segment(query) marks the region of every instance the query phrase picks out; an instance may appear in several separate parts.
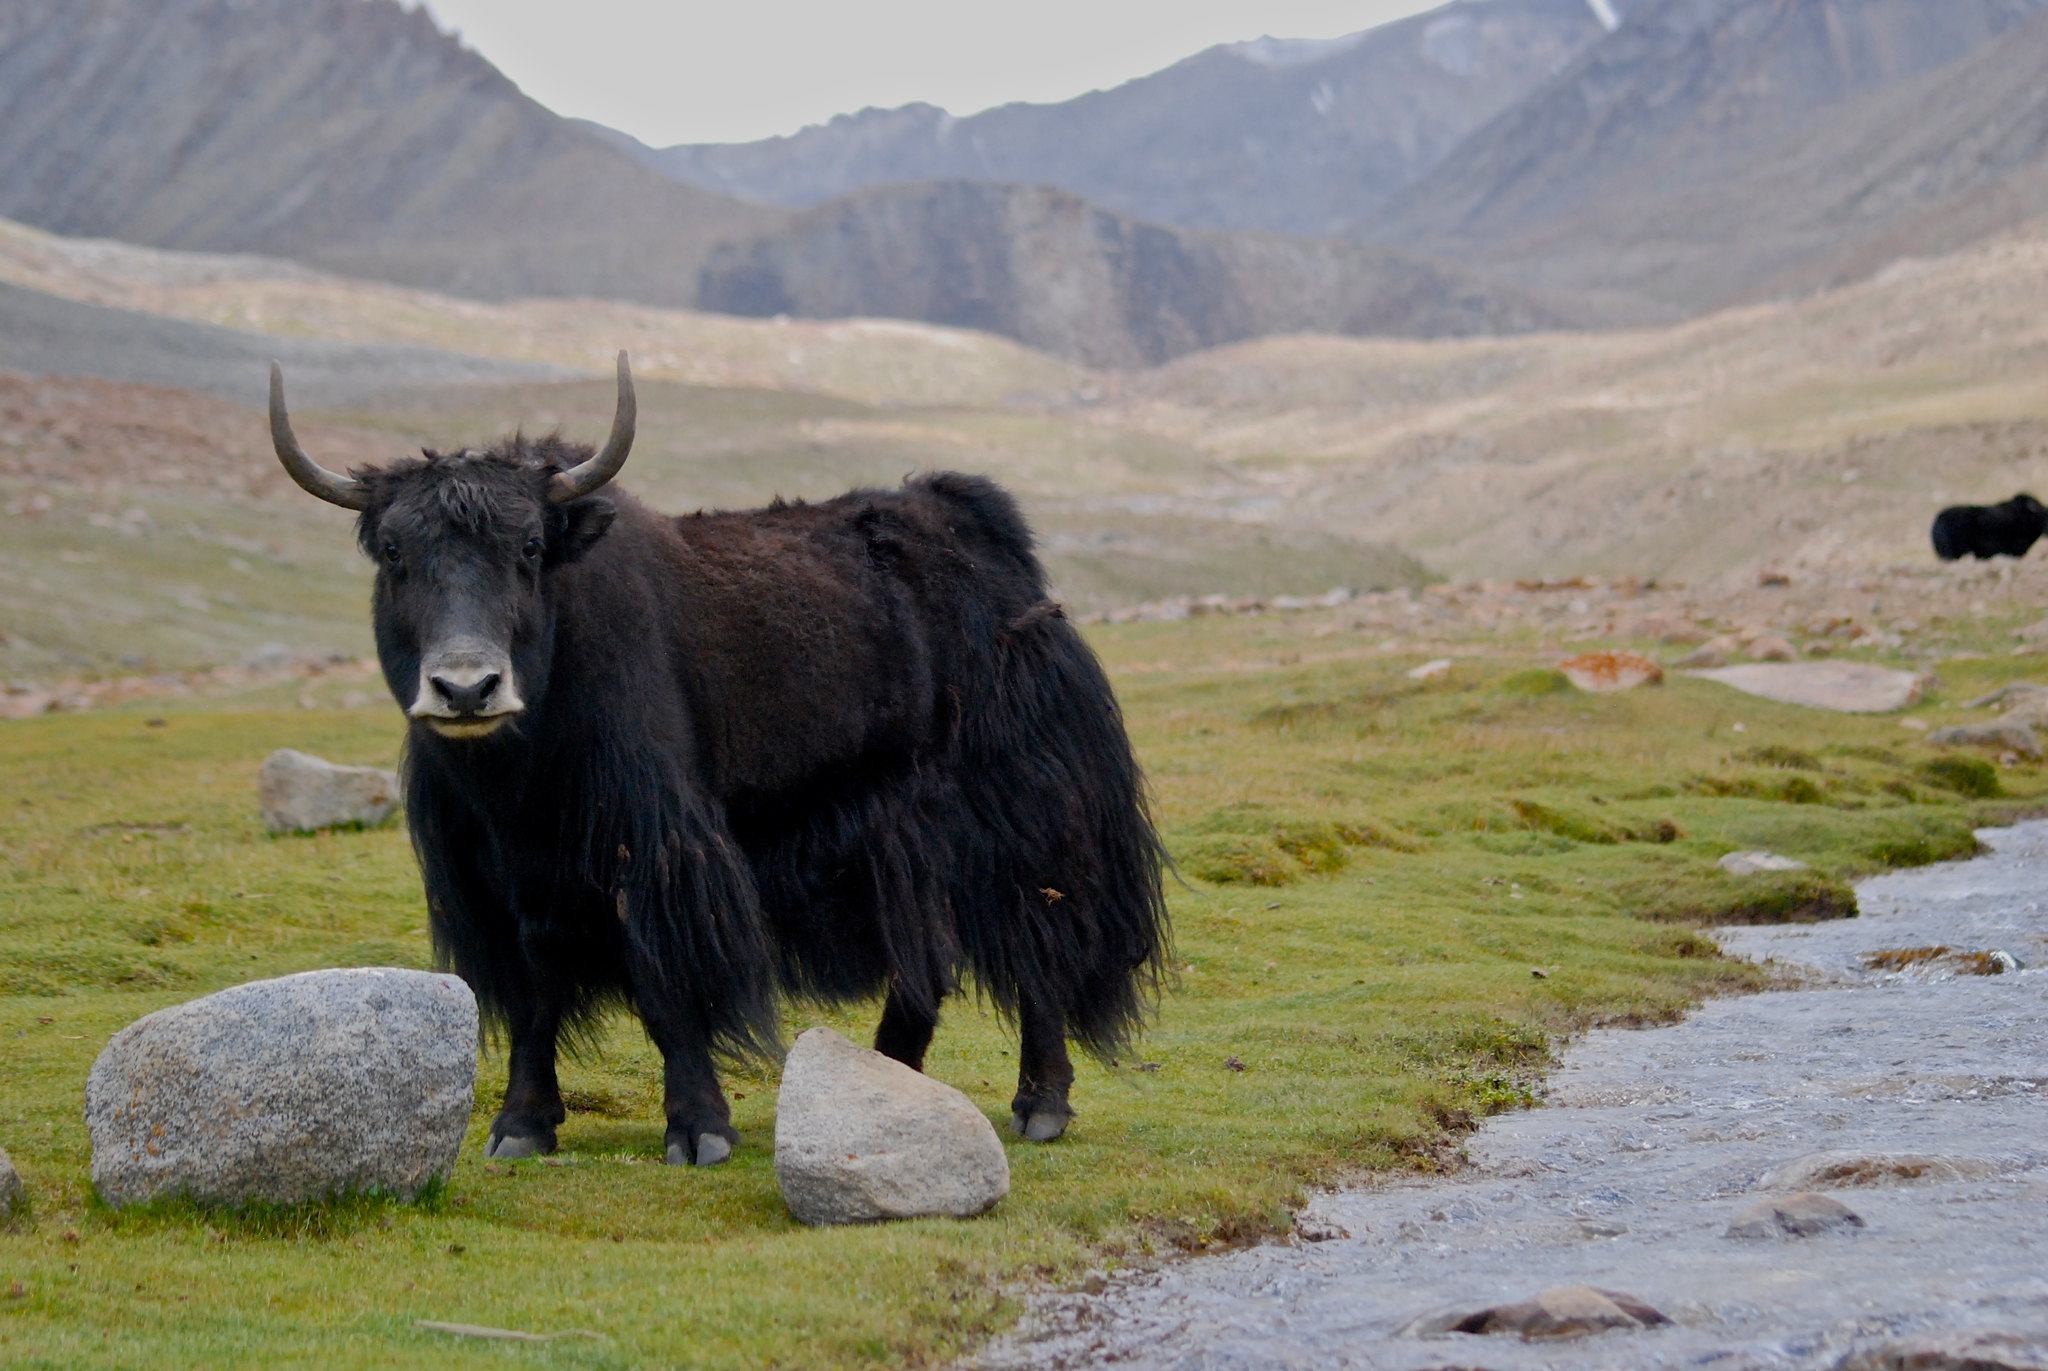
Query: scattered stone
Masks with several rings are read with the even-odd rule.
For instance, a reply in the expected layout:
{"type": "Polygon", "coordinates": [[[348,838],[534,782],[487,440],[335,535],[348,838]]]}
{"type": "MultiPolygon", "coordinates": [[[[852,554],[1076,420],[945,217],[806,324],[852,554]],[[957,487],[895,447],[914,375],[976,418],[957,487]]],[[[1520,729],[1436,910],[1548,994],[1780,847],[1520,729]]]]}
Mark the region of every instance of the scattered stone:
{"type": "Polygon", "coordinates": [[[1587,692],[1602,693],[1624,690],[1647,684],[1662,684],[1664,673],[1660,666],[1646,657],[1625,651],[1602,651],[1583,654],[1559,663],[1557,668],[1576,687],[1587,692]]]}
{"type": "Polygon", "coordinates": [[[1348,1239],[1352,1236],[1349,1231],[1329,1221],[1298,1214],[1292,1227],[1296,1237],[1303,1242],[1316,1243],[1348,1239]]]}
{"type": "Polygon", "coordinates": [[[1835,1371],[2048,1371],[2048,1341],[1996,1331],[1974,1330],[1917,1335],[1857,1352],[1836,1363],[1835,1371]]]}
{"type": "Polygon", "coordinates": [[[2048,686],[2028,681],[2013,681],[2001,686],[1986,694],[1966,702],[1962,707],[1968,709],[1986,708],[1996,704],[2010,710],[2043,700],[2048,700],[2048,686]]]}
{"type": "Polygon", "coordinates": [[[1932,972],[1938,975],[1997,975],[2024,970],[2024,963],[2005,950],[1973,951],[1937,946],[1880,950],[1862,956],[1864,969],[1889,972],[1932,972]]]}
{"type": "Polygon", "coordinates": [[[2029,758],[2039,758],[2043,752],[2038,738],[2031,726],[2006,719],[1987,723],[1949,726],[1929,732],[1927,742],[1940,745],[1985,747],[2015,752],[2029,758]]]}
{"type": "Polygon", "coordinates": [[[86,1088],[86,1117],[92,1144],[92,1180],[102,1199],[117,1206],[181,1194],[204,1204],[289,1203],[373,1190],[409,1199],[452,1170],[471,1113],[477,1049],[478,1011],[471,990],[456,976],[388,968],[313,971],[242,985],[147,1015],[114,1035],[91,1069],[86,1088]]]}
{"type": "Polygon", "coordinates": [[[1005,1152],[992,1125],[964,1094],[881,1054],[855,1045],[829,1029],[815,1028],[799,1035],[785,1063],[777,1104],[774,1168],[789,1210],[801,1222],[814,1225],[854,1223],[932,1215],[970,1217],[988,1211],[1009,1192],[1009,1172],[1005,1152]]]}
{"type": "Polygon", "coordinates": [[[1529,1300],[1463,1313],[1451,1313],[1421,1320],[1406,1330],[1413,1336],[1429,1337],[1452,1333],[1483,1335],[1517,1335],[1527,1340],[1557,1340],[1575,1338],[1613,1329],[1640,1329],[1672,1323],[1667,1316],[1633,1295],[1581,1285],[1548,1288],[1529,1300]]]}
{"type": "Polygon", "coordinates": [[[1406,675],[1409,680],[1425,680],[1434,679],[1448,674],[1453,665],[1452,659],[1436,659],[1409,670],[1406,675]]]}
{"type": "Polygon", "coordinates": [[[1689,670],[1704,670],[1715,669],[1725,666],[1730,659],[1730,648],[1710,642],[1670,663],[1674,669],[1689,670]]]}
{"type": "Polygon", "coordinates": [[[1761,1184],[1771,1190],[1800,1191],[1824,1188],[1868,1188],[1898,1185],[1952,1183],[1996,1174],[1996,1166],[1980,1160],[1923,1154],[1846,1151],[1824,1151],[1793,1160],[1772,1171],[1761,1184]]]}
{"type": "Polygon", "coordinates": [[[1847,1206],[1830,1197],[1810,1192],[1804,1192],[1758,1200],[1738,1214],[1724,1235],[1734,1239],[1757,1240],[1781,1237],[1807,1237],[1865,1227],[1864,1220],[1847,1206]]]}
{"type": "Polygon", "coordinates": [[[1798,656],[1797,651],[1789,641],[1782,637],[1774,635],[1766,635],[1754,639],[1747,647],[1747,654],[1754,660],[1762,662],[1794,662],[1798,656]]]}
{"type": "Polygon", "coordinates": [[[18,693],[11,690],[0,695],[0,719],[24,719],[50,712],[58,706],[58,697],[54,693],[42,691],[23,691],[18,693]]]}
{"type": "Polygon", "coordinates": [[[1917,717],[1909,716],[1897,720],[1900,726],[1909,730],[1924,732],[1929,730],[1931,726],[1926,720],[1917,717]]]}
{"type": "Polygon", "coordinates": [[[1921,674],[1837,659],[1803,662],[1774,662],[1747,664],[1696,672],[1698,677],[1723,684],[1744,693],[1782,702],[1843,712],[1876,713],[1906,708],[1919,701],[1928,680],[1921,674]]]}
{"type": "Polygon", "coordinates": [[[26,1188],[19,1174],[4,1149],[0,1149],[0,1220],[7,1217],[26,1199],[26,1188]]]}
{"type": "Polygon", "coordinates": [[[309,832],[327,828],[355,825],[371,828],[386,821],[397,808],[400,792],[397,773],[372,767],[342,766],[290,749],[278,749],[267,758],[260,771],[259,784],[264,821],[272,833],[309,832]]]}
{"type": "Polygon", "coordinates": [[[1806,863],[1766,851],[1739,851],[1726,854],[1719,859],[1717,865],[1723,870],[1733,875],[1745,875],[1771,871],[1808,870],[1806,863]]]}

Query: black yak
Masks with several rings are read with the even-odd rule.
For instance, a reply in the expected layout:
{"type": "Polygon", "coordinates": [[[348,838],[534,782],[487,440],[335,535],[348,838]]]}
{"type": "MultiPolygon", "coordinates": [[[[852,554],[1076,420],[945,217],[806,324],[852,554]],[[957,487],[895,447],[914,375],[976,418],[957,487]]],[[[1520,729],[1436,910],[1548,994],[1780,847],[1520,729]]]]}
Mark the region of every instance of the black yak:
{"type": "Polygon", "coordinates": [[[1951,561],[1970,555],[1984,561],[1999,554],[2023,558],[2048,526],[2048,509],[2029,494],[2022,493],[2001,504],[1989,506],[1956,506],[1943,509],[1936,517],[1930,530],[1934,548],[1941,559],[1951,561]]]}
{"type": "Polygon", "coordinates": [[[1012,1127],[1036,1141],[1058,1138],[1071,1119],[1068,1040],[1111,1054],[1140,1020],[1165,952],[1160,850],[1116,700],[1092,651],[1047,595],[1031,534],[1011,497],[986,478],[941,472],[823,502],[667,517],[609,485],[631,448],[636,404],[623,352],[613,433],[601,453],[550,437],[399,461],[343,476],[316,465],[294,439],[274,366],[270,418],[276,454],[301,487],[359,513],[358,543],[377,566],[371,613],[387,685],[409,716],[404,796],[438,956],[466,980],[509,1041],[509,1083],[486,1150],[500,1159],[552,1150],[565,1113],[556,1075],[557,1044],[614,1003],[634,1009],[665,1058],[666,1159],[705,1165],[724,1160],[736,1140],[713,1058],[770,1051],[779,1040],[777,991],[831,1003],[886,993],[876,1048],[919,1068],[947,997],[967,975],[1019,1028],[1022,1048],[1012,1127]]]}

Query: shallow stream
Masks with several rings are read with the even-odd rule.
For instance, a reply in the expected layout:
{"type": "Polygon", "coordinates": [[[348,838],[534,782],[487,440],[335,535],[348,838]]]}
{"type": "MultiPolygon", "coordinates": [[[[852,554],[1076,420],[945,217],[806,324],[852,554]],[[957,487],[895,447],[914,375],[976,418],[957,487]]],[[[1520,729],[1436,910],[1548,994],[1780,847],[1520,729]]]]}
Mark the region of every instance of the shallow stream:
{"type": "Polygon", "coordinates": [[[1252,1368],[1642,1371],[1646,1368],[2048,1367],[2048,968],[2048,957],[2048,820],[1980,833],[1989,856],[1877,877],[1860,885],[1861,917],[1836,923],[1719,931],[1730,953],[1791,965],[1801,988],[1715,1001],[1671,1028],[1596,1031],[1568,1047],[1541,1108],[1491,1118],[1469,1141],[1470,1168],[1448,1178],[1390,1182],[1318,1197],[1302,1216],[1294,1241],[1114,1278],[1100,1294],[1041,1298],[1016,1334],[983,1354],[982,1368],[1113,1366],[1168,1371],[1252,1368]],[[1576,1284],[1629,1293],[1673,1322],[1561,1339],[1418,1331],[1437,1321],[1576,1284]],[[1864,1226],[1810,1236],[1743,1240],[1725,1235],[1736,1216],[1763,1196],[1816,1189],[1851,1208],[1864,1226]],[[1771,1173],[1819,1152],[1850,1153],[1848,1182],[1790,1183],[1771,1173]],[[1983,1330],[2017,1338],[1976,1356],[1934,1350],[1983,1330]]]}

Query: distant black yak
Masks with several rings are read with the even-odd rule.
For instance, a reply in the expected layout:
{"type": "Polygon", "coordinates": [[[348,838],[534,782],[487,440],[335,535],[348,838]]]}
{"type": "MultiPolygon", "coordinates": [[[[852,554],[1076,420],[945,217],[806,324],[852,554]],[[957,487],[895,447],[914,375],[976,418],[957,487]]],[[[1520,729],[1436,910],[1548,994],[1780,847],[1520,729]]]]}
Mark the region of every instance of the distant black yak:
{"type": "Polygon", "coordinates": [[[1047,596],[1031,535],[1011,497],[987,479],[943,472],[814,504],[666,517],[607,484],[625,461],[634,432],[635,398],[621,353],[617,418],[604,450],[527,438],[340,475],[317,466],[294,440],[274,366],[270,424],[278,457],[301,487],[359,513],[358,542],[377,565],[371,612],[388,688],[409,714],[405,809],[424,877],[435,946],[510,1039],[509,1084],[486,1149],[501,1159],[552,1150],[565,1111],[556,1076],[557,1043],[613,1003],[633,1008],[664,1055],[668,1161],[715,1164],[737,1139],[712,1058],[770,1050],[779,1038],[775,991],[835,1003],[887,992],[875,1046],[912,1067],[920,1066],[946,998],[968,973],[1022,1034],[1012,1126],[1035,1141],[1057,1138],[1071,1119],[1068,1041],[1112,1053],[1140,1020],[1165,950],[1160,850],[1118,707],[1093,652],[1047,596]]]}
{"type": "Polygon", "coordinates": [[[1953,561],[1969,555],[1984,561],[1999,554],[2022,558],[2048,527],[2048,509],[2030,495],[2022,493],[2001,504],[1989,506],[1956,506],[1943,509],[1935,518],[1931,532],[1933,547],[1941,559],[1953,561]]]}

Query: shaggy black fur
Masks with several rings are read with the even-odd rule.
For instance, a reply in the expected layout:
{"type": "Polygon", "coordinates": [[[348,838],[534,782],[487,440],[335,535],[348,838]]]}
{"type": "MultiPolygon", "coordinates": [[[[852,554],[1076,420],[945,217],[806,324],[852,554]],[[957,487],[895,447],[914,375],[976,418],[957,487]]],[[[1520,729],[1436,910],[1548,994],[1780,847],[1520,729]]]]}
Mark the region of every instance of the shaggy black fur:
{"type": "Polygon", "coordinates": [[[370,488],[358,538],[380,567],[372,606],[381,661],[395,697],[412,702],[424,651],[454,632],[507,644],[525,712],[490,736],[451,739],[415,721],[408,743],[406,810],[425,879],[435,945],[510,1038],[512,1071],[492,1150],[551,1150],[563,1109],[555,1077],[556,1042],[611,1003],[635,1008],[666,1057],[670,1160],[717,1160],[735,1137],[710,1055],[771,1052],[777,1040],[776,990],[833,1003],[887,993],[877,1047],[918,1067],[945,1000],[966,975],[1019,1025],[1023,1039],[1014,1124],[1035,1137],[1057,1136],[1070,1116],[1067,1039],[1112,1054],[1143,1015],[1167,938],[1157,843],[1117,704],[1093,653],[1047,597],[1031,534],[1011,497],[986,479],[944,472],[815,504],[665,518],[615,488],[560,507],[546,501],[546,479],[589,454],[557,439],[510,439],[489,451],[411,460],[357,474],[370,488]]]}
{"type": "Polygon", "coordinates": [[[1944,509],[1934,519],[1931,534],[1935,551],[1942,560],[1956,560],[1970,554],[1983,561],[1999,554],[2023,558],[2048,526],[2048,508],[2024,492],[2001,504],[1990,506],[1957,506],[1944,509]]]}

